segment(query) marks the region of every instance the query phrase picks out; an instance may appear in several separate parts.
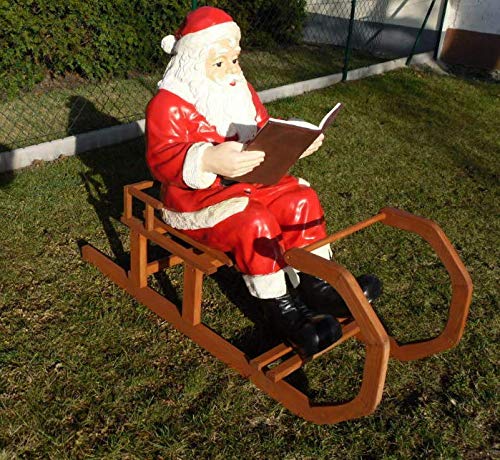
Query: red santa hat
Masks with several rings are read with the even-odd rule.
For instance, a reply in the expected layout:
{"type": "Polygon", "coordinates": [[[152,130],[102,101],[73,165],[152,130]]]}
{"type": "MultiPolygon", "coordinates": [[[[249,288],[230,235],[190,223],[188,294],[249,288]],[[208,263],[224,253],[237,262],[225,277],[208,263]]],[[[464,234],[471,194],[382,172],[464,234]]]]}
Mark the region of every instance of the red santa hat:
{"type": "Polygon", "coordinates": [[[240,30],[236,23],[233,21],[232,17],[222,10],[214,7],[204,6],[190,12],[177,32],[173,35],[169,35],[163,38],[161,42],[162,49],[169,54],[180,51],[185,48],[193,46],[207,45],[223,38],[231,37],[238,41],[240,38],[240,30]]]}

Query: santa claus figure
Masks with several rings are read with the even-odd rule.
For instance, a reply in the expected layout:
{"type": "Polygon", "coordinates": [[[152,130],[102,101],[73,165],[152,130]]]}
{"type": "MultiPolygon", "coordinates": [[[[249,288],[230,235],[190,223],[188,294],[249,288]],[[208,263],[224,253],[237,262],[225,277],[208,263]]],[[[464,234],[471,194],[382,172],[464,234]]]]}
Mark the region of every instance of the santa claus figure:
{"type": "MultiPolygon", "coordinates": [[[[336,317],[350,315],[343,301],[328,283],[306,274],[296,272],[285,264],[283,253],[290,248],[305,246],[326,236],[323,211],[314,190],[304,181],[288,175],[272,186],[238,182],[230,183],[223,180],[248,173],[264,160],[266,151],[242,151],[243,147],[269,119],[268,114],[253,88],[245,79],[239,64],[240,29],[228,14],[218,8],[202,7],[190,13],[177,33],[162,39],[162,49],[173,55],[159,84],[159,90],[149,104],[146,112],[147,162],[154,177],[162,183],[163,217],[166,223],[209,246],[231,254],[251,294],[262,309],[275,332],[305,359],[327,347],[341,337],[341,329],[336,317]]],[[[376,296],[379,286],[377,279],[366,275],[358,280],[370,300],[376,296]]],[[[307,156],[320,148],[322,135],[302,155],[307,156]]],[[[313,251],[322,257],[330,258],[330,248],[326,246],[313,251]]]]}

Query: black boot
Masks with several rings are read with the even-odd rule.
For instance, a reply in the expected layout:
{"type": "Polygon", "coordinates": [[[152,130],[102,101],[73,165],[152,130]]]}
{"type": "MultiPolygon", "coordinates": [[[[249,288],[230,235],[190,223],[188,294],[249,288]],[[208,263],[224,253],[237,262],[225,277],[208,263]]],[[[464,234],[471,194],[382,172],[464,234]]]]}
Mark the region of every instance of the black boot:
{"type": "Polygon", "coordinates": [[[273,330],[281,339],[292,347],[299,355],[305,361],[338,340],[342,335],[341,327],[337,320],[330,315],[324,314],[316,314],[307,308],[307,307],[297,295],[292,295],[288,293],[280,297],[272,299],[263,299],[262,301],[269,323],[273,330]]]}
{"type": "MultiPolygon", "coordinates": [[[[345,302],[336,290],[327,282],[311,275],[301,272],[299,275],[300,279],[300,283],[297,289],[300,295],[309,308],[318,313],[329,314],[335,317],[353,317],[345,302]]],[[[382,283],[375,275],[362,275],[356,279],[367,299],[370,304],[382,294],[382,283]]]]}

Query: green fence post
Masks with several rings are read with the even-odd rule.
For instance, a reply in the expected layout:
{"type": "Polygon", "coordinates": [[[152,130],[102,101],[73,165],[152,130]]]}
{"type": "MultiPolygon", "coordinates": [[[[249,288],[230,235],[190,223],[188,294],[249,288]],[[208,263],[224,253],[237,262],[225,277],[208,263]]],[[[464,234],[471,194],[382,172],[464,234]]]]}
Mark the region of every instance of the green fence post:
{"type": "Polygon", "coordinates": [[[196,9],[198,5],[198,1],[196,0],[192,0],[192,10],[195,10],[196,9]]]}
{"type": "Polygon", "coordinates": [[[356,0],[351,0],[351,10],[349,26],[348,30],[348,34],[345,52],[344,59],[344,64],[342,74],[342,81],[347,81],[347,76],[348,70],[351,51],[351,45],[353,28],[355,15],[356,4],[356,0]]]}
{"type": "Polygon", "coordinates": [[[436,0],[432,0],[421,27],[418,32],[417,36],[409,56],[408,57],[405,65],[409,65],[414,54],[421,36],[426,24],[429,17],[434,6],[436,0]]]}
{"type": "Polygon", "coordinates": [[[443,0],[443,7],[442,12],[439,23],[437,40],[436,43],[434,51],[434,60],[438,59],[439,48],[441,41],[441,37],[447,8],[448,0],[443,0]]]}

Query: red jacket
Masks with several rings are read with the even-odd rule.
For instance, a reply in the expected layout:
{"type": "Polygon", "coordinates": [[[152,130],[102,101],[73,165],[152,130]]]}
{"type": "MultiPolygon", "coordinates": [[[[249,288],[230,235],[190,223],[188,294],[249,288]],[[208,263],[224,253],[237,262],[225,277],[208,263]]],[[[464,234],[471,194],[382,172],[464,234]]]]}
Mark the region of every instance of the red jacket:
{"type": "MultiPolygon", "coordinates": [[[[166,208],[174,211],[187,212],[195,211],[221,202],[230,198],[248,196],[249,190],[256,185],[240,183],[227,187],[223,186],[219,176],[210,187],[202,189],[192,189],[183,181],[183,166],[187,152],[194,143],[205,142],[216,144],[231,140],[238,140],[234,138],[224,138],[218,134],[215,127],[210,125],[206,119],[197,111],[195,107],[178,96],[161,88],[148,105],[146,112],[146,160],[154,178],[162,183],[162,196],[166,208]]],[[[270,117],[254,89],[249,85],[256,111],[256,124],[260,129],[270,117]]]]}

